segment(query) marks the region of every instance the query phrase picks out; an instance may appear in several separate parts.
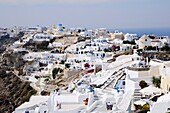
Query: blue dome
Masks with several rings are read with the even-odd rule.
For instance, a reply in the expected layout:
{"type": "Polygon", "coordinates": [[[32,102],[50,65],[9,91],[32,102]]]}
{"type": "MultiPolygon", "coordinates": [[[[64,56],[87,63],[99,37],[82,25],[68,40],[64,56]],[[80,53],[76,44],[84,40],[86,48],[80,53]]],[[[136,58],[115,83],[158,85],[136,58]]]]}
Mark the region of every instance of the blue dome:
{"type": "Polygon", "coordinates": [[[58,26],[62,26],[62,24],[58,24],[58,26]]]}

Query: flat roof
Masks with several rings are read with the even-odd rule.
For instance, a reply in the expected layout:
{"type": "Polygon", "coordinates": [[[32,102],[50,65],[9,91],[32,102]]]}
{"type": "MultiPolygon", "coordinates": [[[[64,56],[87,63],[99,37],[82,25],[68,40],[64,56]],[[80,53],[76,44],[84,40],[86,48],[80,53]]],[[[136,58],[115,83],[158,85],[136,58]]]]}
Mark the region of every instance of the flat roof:
{"type": "Polygon", "coordinates": [[[17,108],[15,109],[23,109],[35,106],[41,103],[43,103],[47,101],[48,101],[49,97],[50,96],[31,96],[31,97],[29,101],[30,102],[26,102],[21,105],[17,108]]]}

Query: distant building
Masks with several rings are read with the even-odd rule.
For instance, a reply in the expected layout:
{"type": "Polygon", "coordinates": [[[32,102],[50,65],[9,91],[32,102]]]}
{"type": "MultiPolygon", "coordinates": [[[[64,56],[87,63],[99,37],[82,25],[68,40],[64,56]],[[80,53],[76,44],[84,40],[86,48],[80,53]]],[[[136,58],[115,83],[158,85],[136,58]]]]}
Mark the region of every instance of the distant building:
{"type": "Polygon", "coordinates": [[[36,33],[33,37],[33,41],[36,42],[51,41],[49,40],[53,38],[54,37],[50,34],[42,33],[36,33]]]}
{"type": "Polygon", "coordinates": [[[151,46],[154,47],[161,48],[165,45],[160,41],[161,40],[155,39],[151,41],[151,46]]]}
{"type": "Polygon", "coordinates": [[[169,38],[165,36],[163,37],[159,37],[152,35],[143,35],[137,42],[139,49],[144,49],[146,47],[150,46],[158,48],[158,49],[163,47],[164,46],[169,44],[169,38]]]}
{"type": "Polygon", "coordinates": [[[104,37],[108,37],[107,34],[108,36],[107,29],[105,28],[99,28],[95,30],[95,36],[98,37],[103,36],[104,37]]]}
{"type": "Polygon", "coordinates": [[[130,41],[133,41],[137,39],[138,39],[137,34],[131,34],[127,33],[126,35],[125,33],[124,40],[130,41]]]}
{"type": "Polygon", "coordinates": [[[147,36],[149,35],[144,35],[138,40],[137,44],[138,43],[139,50],[140,49],[144,49],[146,47],[151,46],[151,39],[147,36]]]}
{"type": "Polygon", "coordinates": [[[129,51],[131,49],[131,45],[129,44],[122,44],[120,47],[120,51],[129,51]]]}
{"type": "Polygon", "coordinates": [[[124,39],[124,35],[123,32],[114,31],[116,32],[112,33],[111,34],[111,39],[118,39],[123,40],[124,39]]]}

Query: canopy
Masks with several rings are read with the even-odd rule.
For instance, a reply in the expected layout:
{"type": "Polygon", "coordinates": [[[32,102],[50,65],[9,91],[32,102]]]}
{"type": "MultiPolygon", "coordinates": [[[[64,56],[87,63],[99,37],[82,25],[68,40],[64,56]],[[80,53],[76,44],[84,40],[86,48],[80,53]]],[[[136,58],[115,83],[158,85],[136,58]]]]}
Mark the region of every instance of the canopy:
{"type": "Polygon", "coordinates": [[[140,90],[139,92],[145,95],[160,95],[162,92],[162,90],[153,86],[154,85],[151,85],[147,87],[140,90]]]}

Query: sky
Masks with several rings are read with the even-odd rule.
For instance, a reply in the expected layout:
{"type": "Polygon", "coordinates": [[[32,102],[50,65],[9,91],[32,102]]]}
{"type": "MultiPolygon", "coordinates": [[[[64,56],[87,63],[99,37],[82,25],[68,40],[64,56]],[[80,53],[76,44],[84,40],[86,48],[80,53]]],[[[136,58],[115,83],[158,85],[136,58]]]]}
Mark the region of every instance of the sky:
{"type": "Polygon", "coordinates": [[[112,28],[170,28],[170,0],[0,0],[0,27],[26,26],[32,27],[37,25],[44,26],[50,26],[53,24],[63,23],[62,24],[67,27],[78,27],[95,28],[99,27],[112,28]]]}

